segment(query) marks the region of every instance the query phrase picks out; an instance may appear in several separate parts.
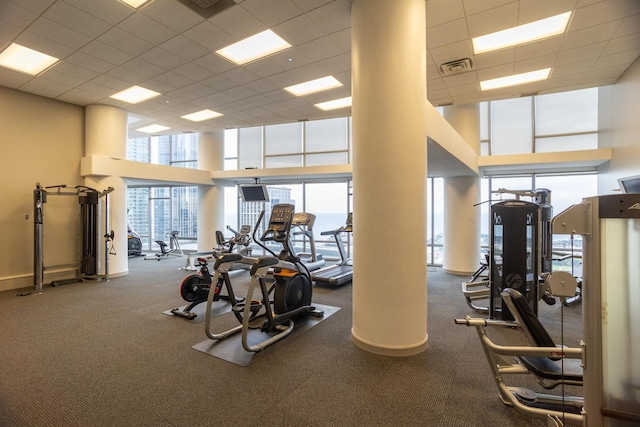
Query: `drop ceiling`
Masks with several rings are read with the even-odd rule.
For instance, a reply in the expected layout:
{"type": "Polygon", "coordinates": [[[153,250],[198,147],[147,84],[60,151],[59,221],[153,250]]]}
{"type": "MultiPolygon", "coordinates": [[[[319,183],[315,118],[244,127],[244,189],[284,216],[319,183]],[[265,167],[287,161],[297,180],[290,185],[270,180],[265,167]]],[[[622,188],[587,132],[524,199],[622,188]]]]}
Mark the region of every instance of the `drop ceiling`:
{"type": "MultiPolygon", "coordinates": [[[[351,78],[350,0],[237,0],[229,7],[207,19],[180,0],[154,0],[136,11],[117,0],[0,0],[0,50],[14,42],[60,58],[61,62],[35,77],[0,67],[0,85],[77,105],[106,104],[126,109],[135,121],[130,124],[130,136],[136,136],[134,128],[154,123],[171,127],[166,133],[199,132],[217,128],[234,128],[351,115],[350,109],[322,112],[314,103],[350,96],[351,78]],[[243,66],[236,66],[214,53],[218,49],[266,29],[272,29],[293,46],[285,51],[243,66]],[[282,88],[331,74],[342,83],[342,87],[303,97],[295,97],[282,88]],[[134,105],[115,100],[109,96],[133,85],[139,85],[161,93],[159,97],[134,105]],[[221,117],[197,123],[179,117],[203,109],[209,109],[222,113],[221,117]]],[[[640,0],[428,0],[426,6],[427,87],[429,101],[436,106],[548,93],[613,84],[640,54],[640,0]],[[477,55],[472,52],[471,38],[570,10],[574,12],[567,32],[563,35],[513,48],[477,55]],[[481,93],[478,81],[546,67],[552,67],[551,77],[546,81],[481,93]],[[454,73],[443,72],[440,65],[468,58],[471,66],[454,73]]]]}

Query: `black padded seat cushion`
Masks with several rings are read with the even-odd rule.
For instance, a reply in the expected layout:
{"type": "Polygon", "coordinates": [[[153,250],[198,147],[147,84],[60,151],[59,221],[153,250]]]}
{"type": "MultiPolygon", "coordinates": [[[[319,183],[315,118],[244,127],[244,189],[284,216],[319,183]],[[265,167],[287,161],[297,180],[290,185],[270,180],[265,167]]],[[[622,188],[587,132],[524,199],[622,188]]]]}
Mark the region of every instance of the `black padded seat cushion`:
{"type": "Polygon", "coordinates": [[[564,363],[560,360],[555,360],[545,357],[521,357],[518,358],[525,367],[539,377],[551,380],[559,380],[583,382],[583,370],[580,365],[581,361],[578,359],[564,359],[564,363]]]}

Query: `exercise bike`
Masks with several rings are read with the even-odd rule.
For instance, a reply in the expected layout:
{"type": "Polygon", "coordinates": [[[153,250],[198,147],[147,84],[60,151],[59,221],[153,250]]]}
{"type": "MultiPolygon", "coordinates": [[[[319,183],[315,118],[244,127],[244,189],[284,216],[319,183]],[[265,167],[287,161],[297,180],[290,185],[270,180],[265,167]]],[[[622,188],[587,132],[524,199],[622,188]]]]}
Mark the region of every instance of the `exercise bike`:
{"type": "MultiPolygon", "coordinates": [[[[254,241],[272,255],[259,258],[251,265],[251,279],[244,303],[232,301],[232,310],[242,324],[224,332],[218,333],[211,331],[211,306],[214,300],[214,295],[210,294],[207,301],[207,317],[204,331],[211,340],[222,340],[241,332],[243,349],[250,352],[258,352],[291,334],[294,327],[294,320],[306,316],[322,317],[325,313],[311,305],[312,295],[312,285],[310,273],[297,257],[290,244],[290,231],[294,213],[294,206],[290,204],[278,204],[273,207],[268,227],[261,237],[257,240],[255,233],[264,215],[264,209],[261,213],[254,229],[254,241]],[[251,329],[256,329],[269,334],[268,338],[256,344],[249,344],[248,335],[251,329]],[[270,240],[281,244],[284,249],[277,255],[265,245],[270,240]],[[256,288],[260,289],[261,297],[254,299],[253,295],[256,288]],[[268,277],[272,273],[274,283],[268,287],[268,277]]],[[[226,254],[216,260],[216,271],[212,280],[222,277],[228,280],[228,267],[239,259],[239,254],[226,254]]]]}
{"type": "MultiPolygon", "coordinates": [[[[199,272],[186,276],[182,281],[180,287],[180,293],[183,299],[189,303],[184,309],[176,308],[169,310],[173,315],[187,319],[192,320],[197,317],[196,313],[192,312],[193,308],[207,300],[210,294],[212,295],[212,301],[220,301],[218,300],[241,302],[243,298],[236,298],[233,292],[230,281],[227,277],[218,276],[215,281],[215,285],[211,293],[211,287],[213,280],[212,276],[208,267],[208,263],[206,258],[201,257],[197,259],[197,264],[200,268],[199,272]],[[227,295],[220,294],[223,286],[227,288],[227,295]]],[[[237,260],[237,257],[232,257],[237,260]]],[[[214,266],[214,269],[218,267],[214,266]]]]}

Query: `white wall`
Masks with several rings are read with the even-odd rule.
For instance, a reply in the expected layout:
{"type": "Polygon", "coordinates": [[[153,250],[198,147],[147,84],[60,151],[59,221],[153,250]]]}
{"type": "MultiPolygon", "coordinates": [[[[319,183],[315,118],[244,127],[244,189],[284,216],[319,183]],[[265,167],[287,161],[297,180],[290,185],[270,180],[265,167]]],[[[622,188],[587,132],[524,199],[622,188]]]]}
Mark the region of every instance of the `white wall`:
{"type": "MultiPolygon", "coordinates": [[[[0,198],[2,207],[0,211],[0,234],[2,241],[0,248],[0,291],[33,285],[33,192],[37,181],[44,186],[62,184],[73,186],[84,184],[80,174],[80,160],[84,151],[84,108],[61,102],[0,87],[0,198]]],[[[66,261],[66,254],[73,258],[73,249],[68,234],[56,231],[73,229],[75,225],[75,206],[66,203],[68,198],[58,198],[45,207],[45,256],[49,256],[44,263],[51,264],[66,261]],[[71,215],[66,215],[70,207],[71,215]]]]}
{"type": "Polygon", "coordinates": [[[609,147],[613,149],[612,161],[599,168],[598,189],[598,194],[611,194],[618,188],[617,179],[625,176],[640,175],[640,116],[638,108],[640,104],[640,59],[637,59],[621,77],[616,84],[600,88],[599,95],[600,103],[599,107],[600,123],[600,147],[609,147]]]}

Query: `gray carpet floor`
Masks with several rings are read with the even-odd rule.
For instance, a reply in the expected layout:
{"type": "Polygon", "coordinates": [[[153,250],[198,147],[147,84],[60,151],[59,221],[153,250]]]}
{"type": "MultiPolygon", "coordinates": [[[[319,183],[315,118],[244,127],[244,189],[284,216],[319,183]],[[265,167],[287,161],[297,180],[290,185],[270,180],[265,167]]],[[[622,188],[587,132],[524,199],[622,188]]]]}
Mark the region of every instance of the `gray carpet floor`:
{"type": "MultiPolygon", "coordinates": [[[[397,358],[369,354],[351,343],[351,283],[339,288],[314,286],[314,302],[341,308],[335,314],[308,330],[277,343],[257,355],[249,366],[243,367],[194,350],[192,346],[205,340],[204,323],[191,322],[162,314],[168,309],[184,305],[177,287],[187,272],[178,269],[185,264],[185,257],[146,262],[142,257],[130,259],[129,275],[102,282],[87,281],[55,287],[46,286],[43,294],[20,297],[13,291],[0,292],[0,426],[304,426],[544,426],[544,422],[522,415],[501,403],[474,328],[454,324],[454,318],[475,313],[467,307],[459,284],[466,278],[449,275],[436,268],[428,268],[428,350],[416,356],[397,358]]],[[[576,347],[581,334],[580,305],[563,309],[564,344],[576,347]]],[[[560,340],[560,305],[540,305],[540,318],[556,340],[560,340]]],[[[238,321],[229,313],[213,319],[222,330],[238,321]]],[[[241,297],[248,281],[248,275],[233,276],[241,297]]],[[[393,292],[393,281],[390,277],[389,292],[393,292]]],[[[533,381],[525,384],[535,389],[533,381]]]]}

